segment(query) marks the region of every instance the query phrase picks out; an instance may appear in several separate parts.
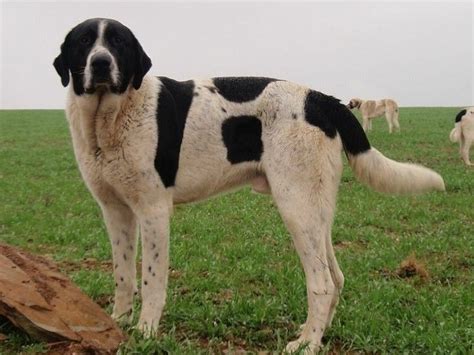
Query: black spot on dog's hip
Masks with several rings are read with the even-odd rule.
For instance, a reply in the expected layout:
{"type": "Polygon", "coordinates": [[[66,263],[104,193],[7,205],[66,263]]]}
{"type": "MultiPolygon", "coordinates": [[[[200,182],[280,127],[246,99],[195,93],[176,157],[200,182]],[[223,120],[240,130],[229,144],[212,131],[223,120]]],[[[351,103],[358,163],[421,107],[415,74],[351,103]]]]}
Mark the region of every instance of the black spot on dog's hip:
{"type": "Polygon", "coordinates": [[[345,105],[341,104],[339,100],[331,96],[326,95],[316,91],[310,90],[307,95],[304,106],[305,118],[307,122],[321,129],[328,138],[335,138],[338,132],[346,151],[354,155],[364,152],[370,149],[370,144],[365,133],[357,119],[345,105]]]}

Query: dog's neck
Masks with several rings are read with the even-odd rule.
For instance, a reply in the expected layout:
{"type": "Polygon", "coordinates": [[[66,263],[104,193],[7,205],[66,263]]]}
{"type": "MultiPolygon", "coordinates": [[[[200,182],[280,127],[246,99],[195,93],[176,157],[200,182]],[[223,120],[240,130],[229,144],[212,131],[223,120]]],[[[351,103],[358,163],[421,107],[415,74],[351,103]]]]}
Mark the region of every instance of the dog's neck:
{"type": "Polygon", "coordinates": [[[73,106],[77,107],[77,114],[72,116],[71,128],[75,130],[74,134],[79,134],[82,139],[89,154],[94,153],[105,147],[111,146],[117,143],[116,125],[118,115],[126,102],[127,91],[123,94],[119,95],[105,91],[98,91],[92,94],[75,95],[73,91],[69,93],[73,106]]]}

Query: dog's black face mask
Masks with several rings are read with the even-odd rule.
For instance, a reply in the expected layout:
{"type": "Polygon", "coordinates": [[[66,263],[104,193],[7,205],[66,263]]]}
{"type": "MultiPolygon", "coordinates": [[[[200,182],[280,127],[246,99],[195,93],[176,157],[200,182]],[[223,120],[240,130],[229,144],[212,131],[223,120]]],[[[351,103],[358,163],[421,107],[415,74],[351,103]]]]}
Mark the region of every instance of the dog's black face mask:
{"type": "Polygon", "coordinates": [[[140,88],[143,78],[151,66],[151,61],[142,48],[139,42],[128,28],[115,20],[105,19],[89,19],[74,27],[67,35],[64,42],[61,46],[61,53],[54,61],[54,66],[61,79],[63,86],[68,86],[71,76],[74,91],[78,96],[85,93],[94,94],[98,88],[115,93],[123,93],[131,84],[135,90],[140,88]]]}

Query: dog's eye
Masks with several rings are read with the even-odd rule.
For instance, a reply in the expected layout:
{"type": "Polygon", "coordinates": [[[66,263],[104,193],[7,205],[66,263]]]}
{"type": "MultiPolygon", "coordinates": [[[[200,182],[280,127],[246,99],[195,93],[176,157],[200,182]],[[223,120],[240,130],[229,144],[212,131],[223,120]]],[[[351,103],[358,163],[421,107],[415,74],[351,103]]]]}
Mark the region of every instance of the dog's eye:
{"type": "Polygon", "coordinates": [[[112,38],[114,44],[120,44],[124,42],[122,41],[124,41],[122,37],[118,36],[114,36],[113,39],[112,38]]]}
{"type": "Polygon", "coordinates": [[[90,37],[86,36],[84,36],[80,38],[80,43],[85,45],[90,43],[91,41],[90,37]]]}

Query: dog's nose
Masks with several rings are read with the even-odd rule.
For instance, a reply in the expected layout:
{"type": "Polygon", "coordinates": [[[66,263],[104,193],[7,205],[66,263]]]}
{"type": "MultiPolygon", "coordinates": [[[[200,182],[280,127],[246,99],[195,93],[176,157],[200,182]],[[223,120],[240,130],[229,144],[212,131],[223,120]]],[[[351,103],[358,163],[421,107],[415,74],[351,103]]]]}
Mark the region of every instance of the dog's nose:
{"type": "Polygon", "coordinates": [[[111,63],[111,59],[109,56],[103,55],[97,55],[92,58],[91,64],[94,74],[108,74],[110,69],[111,63]]]}

